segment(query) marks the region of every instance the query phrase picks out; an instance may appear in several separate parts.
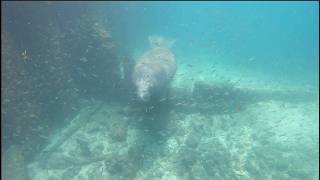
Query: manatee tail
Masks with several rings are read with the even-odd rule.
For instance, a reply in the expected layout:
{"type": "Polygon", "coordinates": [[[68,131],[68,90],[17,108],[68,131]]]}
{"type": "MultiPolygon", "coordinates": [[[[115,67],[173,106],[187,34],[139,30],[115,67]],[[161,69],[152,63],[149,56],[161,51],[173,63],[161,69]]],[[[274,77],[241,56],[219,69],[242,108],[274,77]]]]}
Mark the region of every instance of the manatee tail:
{"type": "Polygon", "coordinates": [[[152,35],[154,36],[149,36],[148,39],[151,46],[151,47],[155,48],[156,47],[171,48],[175,42],[175,40],[173,40],[165,39],[164,37],[156,35],[152,35]]]}

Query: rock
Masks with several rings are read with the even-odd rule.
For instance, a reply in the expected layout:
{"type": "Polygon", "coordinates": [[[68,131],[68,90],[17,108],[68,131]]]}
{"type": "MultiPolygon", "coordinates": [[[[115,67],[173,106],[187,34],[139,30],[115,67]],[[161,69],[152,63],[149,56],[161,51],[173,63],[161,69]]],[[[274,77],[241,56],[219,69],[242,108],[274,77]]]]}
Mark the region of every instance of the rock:
{"type": "Polygon", "coordinates": [[[61,180],[69,180],[76,176],[80,172],[81,168],[82,167],[78,166],[76,167],[72,167],[66,170],[62,175],[61,180]]]}
{"type": "Polygon", "coordinates": [[[51,155],[48,160],[46,164],[45,163],[46,167],[46,168],[55,169],[64,169],[69,167],[73,165],[75,160],[73,158],[66,156],[59,155],[55,153],[51,155]]]}
{"type": "Polygon", "coordinates": [[[127,137],[128,125],[128,123],[126,119],[121,118],[111,123],[109,131],[110,131],[109,134],[114,140],[119,141],[125,141],[127,137]]]}

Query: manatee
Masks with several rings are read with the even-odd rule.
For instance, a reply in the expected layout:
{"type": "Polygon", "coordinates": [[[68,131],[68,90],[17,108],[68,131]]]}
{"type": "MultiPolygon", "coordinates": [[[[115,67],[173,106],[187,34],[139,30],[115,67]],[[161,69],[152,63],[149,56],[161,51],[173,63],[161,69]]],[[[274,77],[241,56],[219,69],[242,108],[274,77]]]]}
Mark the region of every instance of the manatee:
{"type": "Polygon", "coordinates": [[[135,87],[136,92],[136,96],[139,101],[145,102],[149,101],[155,97],[159,97],[161,93],[165,91],[171,79],[174,77],[177,67],[175,60],[175,56],[170,49],[174,41],[170,41],[160,36],[150,36],[149,39],[150,47],[139,59],[137,63],[134,68],[132,78],[133,76],[133,83],[135,87]]]}

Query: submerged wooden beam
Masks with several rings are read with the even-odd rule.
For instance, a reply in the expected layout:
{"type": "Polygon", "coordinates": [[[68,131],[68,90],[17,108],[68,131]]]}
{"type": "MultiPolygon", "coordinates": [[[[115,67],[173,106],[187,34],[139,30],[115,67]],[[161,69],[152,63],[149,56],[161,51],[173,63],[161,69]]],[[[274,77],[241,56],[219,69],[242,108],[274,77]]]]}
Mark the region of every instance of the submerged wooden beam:
{"type": "Polygon", "coordinates": [[[44,161],[45,162],[47,161],[49,156],[54,152],[68,139],[83,126],[92,119],[90,118],[97,113],[103,107],[103,103],[99,103],[93,107],[87,107],[84,111],[85,114],[80,113],[71,121],[69,126],[67,126],[62,132],[58,133],[61,134],[56,141],[46,147],[42,152],[40,156],[40,161],[44,161]]]}
{"type": "Polygon", "coordinates": [[[236,112],[239,111],[248,105],[259,102],[272,100],[286,102],[290,103],[291,102],[305,102],[316,101],[319,97],[316,92],[295,90],[284,90],[262,89],[237,88],[230,83],[202,82],[196,82],[192,91],[187,91],[184,89],[173,89],[171,95],[170,99],[172,104],[172,108],[177,111],[189,112],[204,112],[220,114],[236,112]]]}

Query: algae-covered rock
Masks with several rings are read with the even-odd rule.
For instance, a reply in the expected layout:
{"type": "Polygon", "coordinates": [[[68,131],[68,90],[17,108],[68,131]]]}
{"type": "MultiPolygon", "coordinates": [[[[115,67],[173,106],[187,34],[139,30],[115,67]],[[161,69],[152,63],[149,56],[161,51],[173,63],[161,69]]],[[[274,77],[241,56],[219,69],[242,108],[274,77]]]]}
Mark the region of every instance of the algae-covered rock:
{"type": "Polygon", "coordinates": [[[122,117],[118,117],[120,118],[115,118],[115,120],[110,123],[109,134],[112,138],[113,139],[117,141],[125,141],[127,137],[128,125],[128,123],[126,119],[122,117]]]}
{"type": "Polygon", "coordinates": [[[46,168],[55,169],[64,169],[69,167],[73,165],[75,160],[71,157],[54,153],[48,158],[45,165],[46,165],[46,168]]]}
{"type": "Polygon", "coordinates": [[[79,171],[80,173],[81,167],[82,166],[77,166],[79,167],[72,167],[66,170],[62,175],[61,180],[69,180],[77,175],[78,175],[79,171]]]}
{"type": "Polygon", "coordinates": [[[202,154],[201,155],[201,164],[209,175],[214,176],[216,172],[223,172],[224,177],[231,172],[231,158],[230,153],[218,140],[214,139],[210,141],[199,146],[199,150],[202,154]]]}

